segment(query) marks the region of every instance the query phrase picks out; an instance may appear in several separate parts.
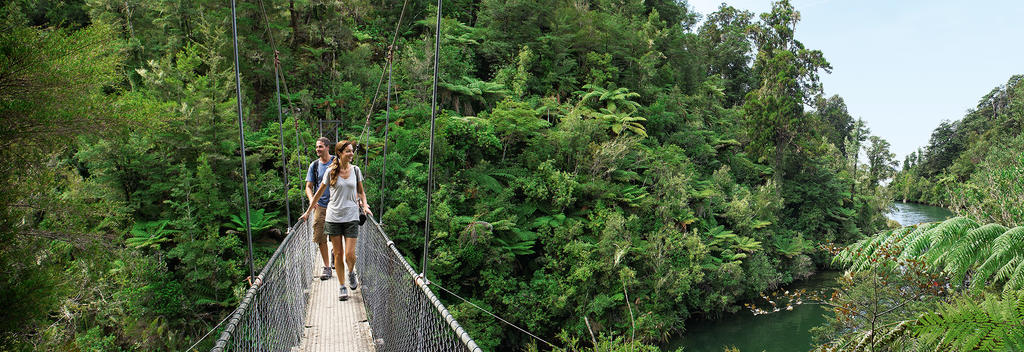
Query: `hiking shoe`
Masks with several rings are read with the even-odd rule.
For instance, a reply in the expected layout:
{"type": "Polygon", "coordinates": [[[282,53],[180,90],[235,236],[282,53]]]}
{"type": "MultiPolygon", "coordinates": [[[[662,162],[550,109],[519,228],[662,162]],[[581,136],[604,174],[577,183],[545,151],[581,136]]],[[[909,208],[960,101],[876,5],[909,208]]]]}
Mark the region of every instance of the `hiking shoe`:
{"type": "Polygon", "coordinates": [[[356,290],[358,286],[357,279],[356,275],[354,271],[350,272],[349,272],[348,276],[349,286],[352,290],[356,290]]]}
{"type": "Polygon", "coordinates": [[[327,267],[325,267],[324,266],[322,275],[320,277],[321,280],[327,280],[331,278],[332,277],[332,273],[331,268],[327,267]]]}
{"type": "Polygon", "coordinates": [[[339,301],[344,301],[348,300],[349,296],[346,287],[343,286],[340,288],[339,301]]]}

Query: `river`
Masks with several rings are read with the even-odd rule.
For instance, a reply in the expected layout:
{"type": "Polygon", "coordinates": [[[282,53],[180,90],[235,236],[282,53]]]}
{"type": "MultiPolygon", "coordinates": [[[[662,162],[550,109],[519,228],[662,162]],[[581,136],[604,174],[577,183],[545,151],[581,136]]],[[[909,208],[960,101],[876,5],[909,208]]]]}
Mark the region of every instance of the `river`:
{"type": "MultiPolygon", "coordinates": [[[[661,348],[665,351],[673,351],[682,346],[686,352],[721,352],[727,347],[734,347],[744,352],[755,352],[759,351],[774,352],[808,351],[813,347],[809,329],[824,323],[827,311],[818,305],[800,305],[791,310],[755,316],[745,308],[734,314],[728,314],[719,319],[711,321],[695,319],[687,322],[685,334],[673,339],[661,348]]],[[[951,217],[952,213],[944,208],[911,203],[896,202],[892,211],[885,215],[904,226],[926,222],[941,221],[951,217]]],[[[825,272],[803,281],[795,283],[788,289],[805,288],[809,290],[823,289],[836,285],[835,280],[839,272],[825,272]]]]}
{"type": "Polygon", "coordinates": [[[949,218],[953,216],[952,212],[945,208],[914,203],[894,202],[894,208],[890,213],[886,214],[888,218],[898,222],[903,226],[907,226],[927,222],[941,221],[949,218]]]}

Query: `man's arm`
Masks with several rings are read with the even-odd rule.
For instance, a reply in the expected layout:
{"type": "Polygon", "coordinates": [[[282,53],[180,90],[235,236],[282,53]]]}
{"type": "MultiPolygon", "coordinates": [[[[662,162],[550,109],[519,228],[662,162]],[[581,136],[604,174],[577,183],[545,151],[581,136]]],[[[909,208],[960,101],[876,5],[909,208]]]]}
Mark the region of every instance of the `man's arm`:
{"type": "Polygon", "coordinates": [[[316,202],[313,198],[314,194],[313,190],[314,184],[315,183],[307,181],[306,184],[305,192],[307,196],[307,197],[311,203],[316,203],[316,202]]]}
{"type": "MultiPolygon", "coordinates": [[[[311,203],[309,207],[303,214],[300,218],[300,220],[304,220],[308,217],[309,213],[315,209],[318,205],[316,201],[312,201],[309,203],[311,203]]],[[[314,195],[309,198],[314,200],[313,196],[318,198],[323,194],[324,190],[327,187],[320,187],[314,195]]]]}

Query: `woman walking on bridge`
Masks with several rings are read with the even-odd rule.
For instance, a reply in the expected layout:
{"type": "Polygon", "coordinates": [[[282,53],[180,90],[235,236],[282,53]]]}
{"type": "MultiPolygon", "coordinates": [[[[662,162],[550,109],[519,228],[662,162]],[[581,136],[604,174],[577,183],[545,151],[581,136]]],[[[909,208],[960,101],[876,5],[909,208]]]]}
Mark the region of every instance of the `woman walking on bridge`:
{"type": "MultiPolygon", "coordinates": [[[[360,214],[372,215],[368,206],[362,182],[363,177],[359,168],[351,164],[354,154],[352,141],[340,141],[335,145],[336,156],[328,168],[321,182],[321,186],[312,198],[317,199],[321,196],[325,188],[329,187],[330,199],[327,206],[325,227],[324,231],[329,237],[332,244],[335,261],[340,266],[343,257],[348,267],[348,280],[350,289],[355,290],[358,286],[357,279],[354,270],[356,262],[355,250],[358,234],[360,214]],[[344,237],[344,246],[341,244],[344,237]]],[[[348,294],[343,277],[339,274],[340,291],[339,300],[348,300],[348,294]]],[[[312,211],[319,206],[314,201],[303,215],[302,220],[306,219],[312,211]]]]}

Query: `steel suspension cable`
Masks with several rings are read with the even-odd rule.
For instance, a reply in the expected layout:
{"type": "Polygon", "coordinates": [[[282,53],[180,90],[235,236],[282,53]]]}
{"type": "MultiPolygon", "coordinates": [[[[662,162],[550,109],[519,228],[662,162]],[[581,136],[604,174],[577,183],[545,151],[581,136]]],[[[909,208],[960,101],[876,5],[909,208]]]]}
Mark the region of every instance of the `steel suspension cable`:
{"type": "MultiPolygon", "coordinates": [[[[287,83],[281,69],[279,57],[279,51],[274,38],[273,34],[270,29],[270,20],[266,13],[266,9],[262,0],[258,0],[260,10],[265,22],[265,31],[270,42],[274,55],[275,83],[278,112],[278,118],[281,131],[282,159],[285,164],[283,128],[282,113],[280,94],[280,85],[284,85],[285,95],[289,94],[287,83]]],[[[290,98],[288,101],[292,114],[295,133],[296,149],[296,161],[298,165],[298,169],[302,169],[303,164],[301,156],[300,131],[295,113],[296,109],[290,98]]],[[[286,213],[290,223],[290,212],[287,200],[288,183],[287,178],[287,169],[285,169],[285,187],[286,213]]],[[[305,207],[305,198],[300,197],[301,201],[300,205],[303,210],[305,207]]]]}
{"type": "Polygon", "coordinates": [[[384,134],[383,159],[381,171],[381,178],[379,182],[379,191],[378,196],[380,199],[380,206],[378,209],[381,219],[381,223],[383,226],[384,204],[384,190],[386,171],[387,152],[389,131],[392,87],[392,75],[393,51],[389,47],[388,59],[387,63],[388,83],[386,92],[385,127],[384,134]]]}
{"type": "MultiPolygon", "coordinates": [[[[424,284],[430,286],[434,286],[468,304],[480,311],[487,314],[503,323],[528,335],[539,341],[547,344],[553,347],[558,347],[550,342],[541,338],[535,334],[510,322],[506,319],[482,307],[448,289],[437,283],[424,277],[419,277],[424,284]]],[[[397,267],[407,266],[408,264],[397,259],[402,257],[394,257],[386,253],[386,249],[371,247],[373,246],[366,246],[366,249],[374,254],[377,259],[389,262],[397,267]]],[[[388,246],[392,246],[394,242],[387,242],[388,246]]],[[[378,221],[378,225],[381,225],[378,221]]]]}
{"type": "Polygon", "coordinates": [[[434,57],[433,74],[433,81],[430,124],[429,149],[428,160],[428,171],[425,226],[422,264],[420,276],[425,277],[427,272],[430,234],[431,206],[432,200],[432,190],[434,174],[434,153],[435,123],[437,112],[437,92],[439,65],[439,53],[441,26],[442,0],[437,0],[436,28],[434,57]]]}
{"type": "Polygon", "coordinates": [[[240,73],[238,47],[236,1],[231,0],[232,28],[234,51],[237,108],[239,132],[243,170],[242,174],[244,190],[246,221],[246,231],[248,243],[248,257],[250,278],[255,276],[251,229],[250,206],[247,176],[246,154],[244,134],[244,128],[242,98],[240,78],[240,73]]]}
{"type": "MultiPolygon", "coordinates": [[[[384,78],[385,72],[383,72],[376,87],[374,95],[371,101],[371,104],[367,112],[363,128],[358,140],[361,145],[365,135],[367,140],[369,139],[368,132],[367,134],[370,121],[370,117],[375,107],[380,88],[384,78]]],[[[401,12],[390,44],[388,48],[387,61],[388,59],[389,71],[392,58],[393,50],[397,41],[397,37],[403,20],[405,11],[409,0],[404,0],[401,12]]],[[[364,165],[368,164],[368,152],[364,157],[364,165]]],[[[390,71],[386,72],[389,76],[389,88],[390,86],[390,71]]]]}
{"type": "Polygon", "coordinates": [[[270,22],[265,10],[265,7],[262,0],[258,0],[265,23],[265,29],[270,42],[274,51],[274,59],[273,61],[275,82],[277,113],[279,123],[280,141],[282,149],[281,152],[283,185],[284,191],[283,198],[286,211],[286,224],[290,227],[291,223],[290,210],[290,203],[288,199],[288,192],[289,186],[286,154],[286,150],[283,133],[283,124],[280,91],[279,59],[274,38],[270,30],[270,22]]]}
{"type": "Polygon", "coordinates": [[[434,282],[427,280],[428,284],[441,289],[443,291],[459,299],[477,309],[489,315],[505,324],[514,328],[534,338],[535,339],[545,343],[552,347],[558,347],[553,344],[522,328],[491,312],[462,297],[450,290],[434,282]]]}
{"type": "Polygon", "coordinates": [[[275,50],[274,60],[275,82],[277,110],[278,114],[277,114],[279,125],[280,141],[282,148],[281,153],[282,167],[282,171],[284,194],[283,196],[286,210],[286,224],[291,227],[290,207],[288,196],[289,185],[287,167],[286,150],[283,132],[283,124],[281,103],[280,94],[279,65],[277,52],[275,50]]]}

